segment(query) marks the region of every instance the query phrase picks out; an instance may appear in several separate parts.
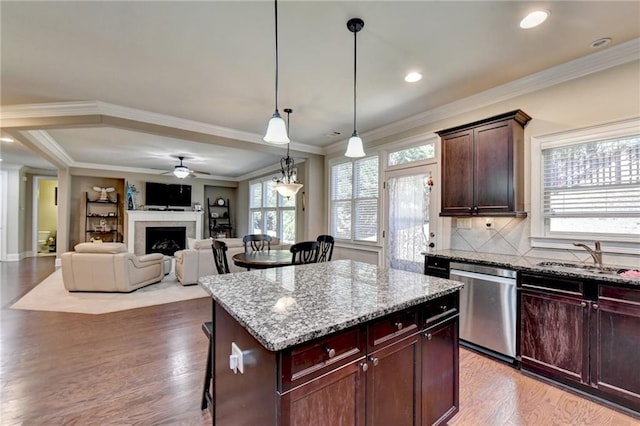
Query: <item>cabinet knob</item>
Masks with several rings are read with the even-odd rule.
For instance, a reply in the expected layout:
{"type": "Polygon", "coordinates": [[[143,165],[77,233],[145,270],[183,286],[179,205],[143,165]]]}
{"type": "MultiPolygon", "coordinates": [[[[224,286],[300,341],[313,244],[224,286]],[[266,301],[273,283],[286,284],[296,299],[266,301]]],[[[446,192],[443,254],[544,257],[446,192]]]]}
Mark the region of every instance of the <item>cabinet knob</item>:
{"type": "Polygon", "coordinates": [[[329,357],[329,358],[333,358],[334,357],[336,353],[335,349],[326,347],[325,346],[325,350],[329,357]]]}
{"type": "Polygon", "coordinates": [[[373,366],[377,366],[379,363],[379,359],[375,357],[371,356],[370,359],[371,363],[372,361],[373,366]]]}
{"type": "Polygon", "coordinates": [[[368,369],[369,368],[367,363],[361,363],[360,365],[363,372],[366,372],[368,369]]]}
{"type": "Polygon", "coordinates": [[[443,312],[446,312],[447,310],[447,306],[445,305],[441,305],[440,307],[443,312]]]}
{"type": "Polygon", "coordinates": [[[403,328],[403,323],[401,322],[397,322],[394,324],[397,329],[398,330],[402,330],[403,328]]]}
{"type": "Polygon", "coordinates": [[[425,335],[424,335],[427,339],[428,340],[432,340],[432,334],[430,333],[425,333],[425,335]]]}
{"type": "Polygon", "coordinates": [[[593,305],[592,303],[592,307],[594,310],[598,309],[598,304],[594,303],[593,305]]]}
{"type": "Polygon", "coordinates": [[[587,306],[587,303],[584,301],[583,300],[580,304],[580,306],[584,308],[585,307],[587,306]]]}

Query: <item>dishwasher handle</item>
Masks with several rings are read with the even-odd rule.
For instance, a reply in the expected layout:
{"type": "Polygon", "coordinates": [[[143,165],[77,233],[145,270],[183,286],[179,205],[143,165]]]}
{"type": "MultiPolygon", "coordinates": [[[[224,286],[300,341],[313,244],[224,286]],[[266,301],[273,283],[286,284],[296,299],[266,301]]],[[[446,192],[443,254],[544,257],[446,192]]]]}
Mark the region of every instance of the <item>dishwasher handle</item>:
{"type": "Polygon", "coordinates": [[[514,286],[516,285],[516,278],[508,278],[497,276],[465,271],[450,269],[450,279],[454,280],[458,277],[470,278],[470,279],[486,281],[505,285],[514,286]]]}

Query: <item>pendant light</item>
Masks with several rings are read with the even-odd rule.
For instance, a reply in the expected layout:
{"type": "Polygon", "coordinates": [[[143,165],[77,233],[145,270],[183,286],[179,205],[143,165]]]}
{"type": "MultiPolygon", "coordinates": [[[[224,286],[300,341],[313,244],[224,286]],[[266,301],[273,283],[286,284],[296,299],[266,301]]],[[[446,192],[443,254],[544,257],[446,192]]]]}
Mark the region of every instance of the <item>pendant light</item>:
{"type": "Polygon", "coordinates": [[[357,46],[356,37],[358,32],[363,28],[364,24],[363,20],[359,18],[352,18],[347,23],[347,27],[354,35],[354,87],[353,85],[354,103],[353,115],[354,129],[352,135],[348,142],[347,148],[345,154],[346,157],[356,158],[365,156],[365,153],[363,149],[363,143],[357,131],[356,124],[356,84],[357,80],[356,76],[357,70],[357,46]]]}
{"type": "Polygon", "coordinates": [[[278,60],[278,25],[277,0],[274,1],[275,9],[275,86],[275,111],[272,117],[269,121],[267,130],[263,140],[268,143],[275,144],[286,144],[290,142],[287,134],[287,129],[284,121],[281,117],[278,110],[278,71],[279,67],[278,60]]]}
{"type": "MultiPolygon", "coordinates": [[[[288,144],[286,157],[284,157],[280,160],[281,168],[281,175],[280,179],[274,178],[275,183],[274,187],[279,194],[284,197],[289,198],[296,195],[299,190],[304,186],[296,182],[296,178],[297,178],[294,166],[294,160],[290,157],[289,152],[290,143],[288,144]]],[[[287,114],[287,131],[290,129],[289,124],[289,117],[292,112],[291,108],[285,108],[284,110],[287,114]]]]}

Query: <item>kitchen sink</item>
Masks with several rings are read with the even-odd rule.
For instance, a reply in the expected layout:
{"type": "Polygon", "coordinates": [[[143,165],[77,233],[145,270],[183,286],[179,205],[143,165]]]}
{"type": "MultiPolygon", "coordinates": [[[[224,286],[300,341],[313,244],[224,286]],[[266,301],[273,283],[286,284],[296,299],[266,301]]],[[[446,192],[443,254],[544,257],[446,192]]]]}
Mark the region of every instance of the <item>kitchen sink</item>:
{"type": "Polygon", "coordinates": [[[604,267],[600,268],[596,265],[584,264],[578,264],[565,262],[545,261],[537,264],[537,266],[552,268],[559,271],[569,272],[584,273],[584,272],[601,275],[611,275],[616,276],[627,271],[627,269],[623,269],[616,267],[604,267]]]}

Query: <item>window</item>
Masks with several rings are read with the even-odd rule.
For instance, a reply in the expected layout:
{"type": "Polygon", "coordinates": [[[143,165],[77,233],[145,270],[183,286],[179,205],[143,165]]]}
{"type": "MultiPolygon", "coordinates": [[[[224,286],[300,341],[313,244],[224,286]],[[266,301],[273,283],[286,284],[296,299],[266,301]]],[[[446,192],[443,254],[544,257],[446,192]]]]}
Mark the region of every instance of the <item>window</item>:
{"type": "Polygon", "coordinates": [[[331,167],[331,231],[335,238],[344,240],[378,242],[378,179],[379,169],[377,156],[347,162],[338,164],[331,167]]]}
{"type": "Polygon", "coordinates": [[[435,142],[395,151],[389,152],[388,157],[388,166],[393,166],[405,164],[417,161],[426,160],[435,158],[435,142]]]}
{"type": "Polygon", "coordinates": [[[637,240],[640,235],[640,123],[637,119],[630,121],[532,139],[532,145],[540,160],[538,173],[533,173],[532,201],[533,213],[537,211],[538,215],[534,216],[533,237],[604,238],[619,241],[637,240]]]}
{"type": "Polygon", "coordinates": [[[266,234],[280,239],[282,243],[287,244],[295,243],[296,237],[296,210],[295,197],[286,198],[281,196],[274,188],[275,182],[271,179],[253,182],[249,186],[250,201],[249,228],[250,233],[259,234],[266,234]]]}

